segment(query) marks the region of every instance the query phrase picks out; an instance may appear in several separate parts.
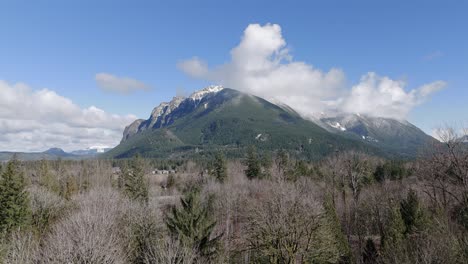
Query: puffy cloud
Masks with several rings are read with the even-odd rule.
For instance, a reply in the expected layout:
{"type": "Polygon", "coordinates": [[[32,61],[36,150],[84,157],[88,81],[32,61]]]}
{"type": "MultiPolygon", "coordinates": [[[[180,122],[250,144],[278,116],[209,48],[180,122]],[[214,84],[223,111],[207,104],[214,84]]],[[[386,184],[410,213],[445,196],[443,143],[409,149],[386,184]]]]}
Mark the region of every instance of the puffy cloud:
{"type": "Polygon", "coordinates": [[[381,77],[376,74],[371,72],[362,77],[360,83],[352,87],[350,94],[344,98],[340,106],[345,112],[349,112],[365,114],[373,116],[389,117],[398,119],[403,118],[408,114],[413,107],[424,102],[431,94],[445,87],[445,82],[439,81],[424,85],[416,89],[406,92],[405,90],[406,82],[393,80],[387,77],[381,77]]]}
{"type": "Polygon", "coordinates": [[[205,62],[196,57],[179,63],[177,67],[192,77],[217,82],[229,87],[290,105],[305,116],[314,116],[321,111],[343,111],[398,118],[404,118],[413,107],[421,103],[434,92],[444,87],[445,83],[440,81],[428,84],[407,93],[404,89],[406,85],[403,81],[393,80],[387,77],[380,77],[373,73],[368,73],[364,75],[359,83],[351,87],[347,87],[345,74],[340,68],[333,68],[327,71],[319,69],[305,62],[295,61],[287,48],[287,44],[281,33],[281,26],[274,24],[267,24],[263,26],[256,24],[251,24],[246,28],[239,44],[231,50],[231,59],[228,63],[210,68],[205,62]]]}
{"type": "Polygon", "coordinates": [[[125,77],[120,77],[107,73],[98,73],[95,77],[96,82],[101,89],[108,92],[115,92],[123,94],[126,94],[140,90],[144,90],[145,91],[150,90],[150,87],[140,81],[131,78],[125,77]]]}
{"type": "Polygon", "coordinates": [[[124,127],[137,118],[133,115],[121,116],[108,113],[94,106],[87,108],[81,108],[69,99],[59,95],[53,91],[47,89],[33,90],[26,85],[20,83],[12,85],[0,80],[0,126],[0,150],[17,151],[42,151],[51,147],[59,147],[69,150],[81,149],[96,145],[115,146],[121,138],[124,127]]]}

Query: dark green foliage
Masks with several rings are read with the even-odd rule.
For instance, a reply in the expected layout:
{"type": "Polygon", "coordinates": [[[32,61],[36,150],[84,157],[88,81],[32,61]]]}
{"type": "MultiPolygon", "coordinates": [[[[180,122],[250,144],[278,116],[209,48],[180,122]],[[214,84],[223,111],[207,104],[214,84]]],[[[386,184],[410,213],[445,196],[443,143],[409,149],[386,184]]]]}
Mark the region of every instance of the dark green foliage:
{"type": "Polygon", "coordinates": [[[310,175],[310,171],[308,165],[305,161],[301,160],[296,160],[293,167],[283,172],[286,177],[286,179],[293,182],[299,179],[299,177],[305,176],[309,176],[310,175]]]}
{"type": "Polygon", "coordinates": [[[261,158],[261,166],[266,169],[270,169],[272,166],[273,162],[271,154],[269,151],[265,151],[267,152],[264,152],[261,158]]]}
{"type": "Polygon", "coordinates": [[[405,234],[411,234],[420,230],[424,228],[424,214],[423,209],[420,204],[417,194],[414,190],[410,189],[408,193],[406,198],[400,204],[400,210],[401,216],[405,225],[405,234]]]}
{"type": "Polygon", "coordinates": [[[395,207],[390,208],[389,215],[385,228],[383,237],[381,239],[381,243],[383,250],[387,252],[399,250],[402,248],[404,239],[405,228],[405,224],[403,221],[399,208],[395,207]]]}
{"type": "Polygon", "coordinates": [[[294,167],[294,173],[298,176],[309,176],[310,172],[309,168],[307,164],[304,160],[297,160],[294,167]]]}
{"type": "Polygon", "coordinates": [[[131,222],[127,223],[131,226],[132,238],[133,236],[131,247],[132,248],[131,263],[136,264],[141,264],[148,263],[146,257],[152,246],[157,243],[159,236],[161,231],[159,226],[157,220],[153,214],[149,213],[150,214],[145,214],[139,215],[139,219],[131,219],[130,217],[131,222]]]}
{"type": "Polygon", "coordinates": [[[254,146],[250,146],[248,150],[246,155],[245,164],[247,167],[245,171],[245,176],[246,174],[247,178],[252,179],[261,178],[261,165],[258,156],[256,148],[254,146]]]}
{"type": "Polygon", "coordinates": [[[374,242],[371,238],[367,239],[365,248],[363,253],[362,258],[364,264],[372,264],[377,263],[378,252],[374,242]]]}
{"type": "Polygon", "coordinates": [[[60,193],[60,185],[57,179],[52,173],[49,167],[49,161],[48,161],[44,159],[40,161],[40,166],[38,175],[39,179],[39,185],[44,187],[53,192],[57,194],[60,193]]]}
{"type": "Polygon", "coordinates": [[[215,156],[212,173],[215,178],[221,183],[225,181],[227,177],[227,171],[226,162],[225,158],[223,154],[218,152],[215,156]]]}
{"type": "MultiPolygon", "coordinates": [[[[468,232],[468,201],[465,200],[464,202],[463,200],[457,205],[456,205],[453,211],[453,215],[456,220],[465,230],[465,232],[468,232]]],[[[468,247],[467,249],[467,256],[468,254],[468,247]]]]}
{"type": "Polygon", "coordinates": [[[166,223],[167,227],[175,238],[180,240],[183,245],[187,247],[196,249],[201,256],[209,257],[216,253],[216,250],[218,246],[218,240],[222,236],[212,237],[213,228],[215,227],[216,221],[212,220],[209,211],[209,204],[203,204],[198,193],[198,192],[193,191],[188,193],[185,197],[181,198],[181,208],[173,207],[171,213],[167,216],[166,223]]]}
{"type": "Polygon", "coordinates": [[[122,185],[125,192],[130,199],[146,203],[148,202],[148,184],[145,178],[145,169],[144,160],[137,154],[130,162],[130,166],[123,171],[122,180],[122,185]]]}
{"type": "Polygon", "coordinates": [[[386,180],[399,180],[403,178],[408,176],[410,172],[409,171],[404,165],[405,165],[403,162],[399,161],[388,161],[383,164],[377,166],[374,172],[374,177],[377,182],[382,182],[386,180]]]}
{"type": "Polygon", "coordinates": [[[26,226],[30,221],[31,213],[29,205],[29,196],[25,189],[26,187],[25,179],[23,174],[20,170],[18,161],[14,159],[7,163],[8,164],[0,180],[0,233],[8,233],[18,227],[26,226]]]}
{"type": "Polygon", "coordinates": [[[350,246],[342,229],[340,221],[336,212],[336,210],[331,197],[327,196],[323,204],[325,214],[325,218],[330,229],[331,235],[333,236],[333,240],[336,245],[337,251],[338,256],[339,254],[340,263],[352,263],[352,259],[353,259],[351,250],[350,246]]]}
{"type": "Polygon", "coordinates": [[[61,179],[62,180],[60,194],[61,196],[67,200],[70,200],[73,195],[77,193],[79,189],[78,184],[74,176],[69,175],[61,179]]]}

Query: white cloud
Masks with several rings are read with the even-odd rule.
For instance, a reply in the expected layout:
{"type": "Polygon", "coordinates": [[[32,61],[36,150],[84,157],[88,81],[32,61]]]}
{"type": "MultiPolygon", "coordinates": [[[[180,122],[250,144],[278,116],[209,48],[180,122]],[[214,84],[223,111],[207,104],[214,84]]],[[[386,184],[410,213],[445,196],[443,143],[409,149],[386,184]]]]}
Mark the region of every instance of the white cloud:
{"type": "Polygon", "coordinates": [[[124,127],[137,118],[133,115],[121,116],[108,113],[94,106],[87,108],[81,108],[69,99],[59,95],[53,91],[47,89],[33,90],[26,85],[20,83],[12,85],[0,80],[0,151],[42,151],[51,147],[60,147],[66,150],[73,150],[85,148],[95,145],[115,146],[120,141],[124,127]]]}
{"type": "Polygon", "coordinates": [[[439,81],[424,85],[419,88],[406,92],[405,89],[406,83],[403,81],[396,81],[386,77],[381,77],[374,73],[368,73],[362,77],[360,83],[352,87],[351,91],[347,97],[343,98],[340,105],[341,109],[347,112],[359,113],[374,116],[397,118],[397,119],[406,117],[409,112],[417,105],[422,103],[433,93],[445,87],[445,82],[439,81]]]}
{"type": "Polygon", "coordinates": [[[210,68],[205,62],[196,57],[179,63],[177,67],[192,77],[216,82],[235,89],[243,91],[269,99],[273,99],[289,105],[304,115],[312,116],[321,111],[337,110],[389,117],[404,118],[413,107],[421,103],[434,92],[444,87],[445,83],[440,81],[428,84],[408,92],[404,90],[406,85],[403,81],[393,80],[387,77],[380,77],[374,73],[368,73],[362,76],[360,83],[349,88],[346,84],[346,76],[340,68],[333,68],[327,71],[319,69],[305,62],[295,61],[289,51],[285,40],[282,35],[280,26],[275,24],[267,24],[263,26],[256,24],[251,24],[246,28],[239,44],[231,50],[231,59],[228,63],[210,68]]]}
{"type": "Polygon", "coordinates": [[[121,77],[117,76],[107,73],[98,73],[95,77],[96,82],[99,87],[103,90],[109,92],[115,92],[119,93],[126,94],[140,90],[146,91],[151,89],[150,87],[140,81],[131,78],[125,77],[121,77]]]}

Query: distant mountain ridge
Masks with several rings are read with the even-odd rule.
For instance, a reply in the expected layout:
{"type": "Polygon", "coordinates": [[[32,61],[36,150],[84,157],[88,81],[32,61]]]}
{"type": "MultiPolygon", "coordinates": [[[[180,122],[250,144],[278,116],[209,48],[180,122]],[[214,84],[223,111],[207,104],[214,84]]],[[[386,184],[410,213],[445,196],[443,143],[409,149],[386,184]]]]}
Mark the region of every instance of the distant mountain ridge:
{"type": "Polygon", "coordinates": [[[270,150],[285,149],[299,156],[310,158],[318,158],[338,150],[359,149],[385,156],[414,157],[420,148],[433,139],[407,121],[346,114],[312,120],[305,119],[287,105],[276,103],[232,89],[219,86],[210,86],[187,97],[175,97],[169,102],[163,102],[154,108],[149,118],[137,120],[125,128],[121,143],[115,148],[106,153],[104,157],[120,158],[129,157],[137,153],[150,157],[158,157],[162,158],[199,155],[204,152],[220,150],[240,156],[248,145],[256,145],[259,149],[270,150]]]}
{"type": "Polygon", "coordinates": [[[100,154],[104,153],[111,149],[106,147],[91,147],[84,150],[78,150],[69,152],[65,152],[63,149],[54,147],[42,152],[12,152],[6,151],[0,152],[0,161],[6,161],[12,159],[14,155],[20,160],[28,160],[26,161],[35,160],[39,160],[44,159],[48,160],[65,159],[77,160],[82,159],[93,158],[100,154]]]}
{"type": "Polygon", "coordinates": [[[426,134],[422,130],[405,120],[399,120],[390,118],[374,117],[358,114],[346,114],[342,113],[337,115],[328,117],[324,116],[314,121],[329,131],[340,135],[361,140],[377,147],[387,149],[391,151],[399,152],[403,156],[416,156],[421,147],[430,144],[437,142],[434,138],[426,134]]]}

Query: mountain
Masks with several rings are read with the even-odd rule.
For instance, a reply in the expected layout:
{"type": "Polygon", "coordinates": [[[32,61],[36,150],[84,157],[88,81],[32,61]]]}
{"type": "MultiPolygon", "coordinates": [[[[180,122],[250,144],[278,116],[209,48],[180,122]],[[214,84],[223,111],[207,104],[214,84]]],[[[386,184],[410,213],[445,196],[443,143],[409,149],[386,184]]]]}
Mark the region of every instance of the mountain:
{"type": "Polygon", "coordinates": [[[210,86],[186,98],[176,97],[170,102],[163,102],[153,110],[149,118],[145,120],[140,119],[135,121],[125,128],[121,143],[116,147],[102,156],[109,158],[126,158],[140,152],[143,156],[162,158],[200,155],[221,149],[229,155],[234,156],[241,156],[248,145],[255,145],[262,150],[275,150],[283,148],[299,156],[310,158],[318,158],[335,151],[355,148],[375,153],[382,152],[373,146],[356,139],[344,137],[330,132],[311,121],[303,118],[293,110],[276,105],[261,98],[250,95],[231,89],[218,86],[210,86]]]}
{"type": "Polygon", "coordinates": [[[396,153],[403,157],[413,157],[418,154],[422,147],[435,143],[437,141],[412,124],[407,121],[388,118],[374,117],[357,114],[340,114],[328,117],[322,116],[314,121],[324,128],[333,133],[347,137],[352,138],[366,142],[381,149],[396,153]]]}
{"type": "Polygon", "coordinates": [[[43,159],[50,160],[63,159],[74,160],[78,160],[90,158],[93,158],[100,154],[107,152],[111,148],[103,147],[90,147],[90,148],[68,152],[66,152],[60,148],[51,148],[43,152],[9,152],[5,151],[0,153],[0,161],[7,161],[11,159],[15,155],[20,160],[30,161],[43,159]]]}
{"type": "Polygon", "coordinates": [[[17,159],[26,161],[46,159],[46,160],[67,159],[78,159],[79,157],[75,155],[66,152],[59,148],[52,148],[42,152],[0,152],[0,161],[7,161],[13,158],[14,155],[16,155],[17,159]]]}
{"type": "Polygon", "coordinates": [[[51,148],[41,153],[46,154],[51,156],[62,157],[70,157],[75,155],[66,152],[60,148],[51,148]]]}
{"type": "Polygon", "coordinates": [[[337,114],[311,119],[304,118],[287,105],[273,102],[232,89],[215,86],[210,86],[187,97],[175,97],[169,102],[164,102],[154,108],[148,119],[138,119],[125,128],[120,145],[101,156],[109,158],[127,158],[139,153],[147,157],[167,158],[172,157],[188,157],[221,150],[232,156],[241,156],[248,145],[256,145],[258,149],[271,151],[285,149],[298,156],[315,159],[336,151],[356,149],[387,157],[410,158],[415,157],[421,148],[435,140],[407,121],[385,118],[379,118],[355,114],[337,114]]]}

